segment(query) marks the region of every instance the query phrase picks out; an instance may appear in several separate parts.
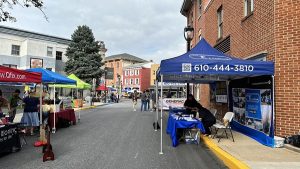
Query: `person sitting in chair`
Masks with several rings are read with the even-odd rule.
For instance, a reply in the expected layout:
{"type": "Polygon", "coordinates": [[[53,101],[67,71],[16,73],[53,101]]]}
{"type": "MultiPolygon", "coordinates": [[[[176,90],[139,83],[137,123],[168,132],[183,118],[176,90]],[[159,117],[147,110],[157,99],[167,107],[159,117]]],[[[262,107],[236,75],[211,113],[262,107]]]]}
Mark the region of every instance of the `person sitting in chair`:
{"type": "Polygon", "coordinates": [[[195,116],[196,118],[196,114],[199,108],[202,107],[195,99],[193,95],[191,94],[189,94],[186,101],[185,100],[184,106],[186,109],[186,113],[188,114],[192,114],[194,118],[195,116]]]}
{"type": "Polygon", "coordinates": [[[206,135],[211,135],[210,127],[214,124],[216,123],[216,119],[214,115],[207,109],[203,107],[199,104],[200,106],[198,110],[199,114],[199,118],[201,118],[202,123],[205,129],[205,135],[208,136],[206,135]]]}

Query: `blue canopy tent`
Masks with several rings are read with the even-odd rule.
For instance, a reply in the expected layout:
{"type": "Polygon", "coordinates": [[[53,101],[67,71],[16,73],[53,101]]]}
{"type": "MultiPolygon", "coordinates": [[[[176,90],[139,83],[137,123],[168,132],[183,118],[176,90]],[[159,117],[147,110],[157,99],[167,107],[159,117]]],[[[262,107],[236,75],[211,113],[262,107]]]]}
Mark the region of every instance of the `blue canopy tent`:
{"type": "MultiPolygon", "coordinates": [[[[247,60],[240,59],[226,55],[212,47],[208,43],[203,37],[200,41],[193,49],[186,53],[177,57],[164,60],[161,61],[160,68],[157,73],[157,79],[162,82],[172,82],[195,83],[211,83],[217,81],[229,81],[246,77],[252,77],[264,75],[271,75],[274,83],[274,62],[259,61],[247,60]]],[[[263,142],[261,141],[269,138],[258,138],[259,142],[263,142]]],[[[163,95],[163,86],[161,86],[161,95],[163,95]]],[[[162,139],[161,141],[161,154],[162,152],[162,139]]],[[[162,122],[162,115],[161,117],[161,124],[162,122]]],[[[263,143],[268,144],[267,141],[263,143]]],[[[274,98],[274,92],[272,98],[274,98]]]]}
{"type": "MultiPolygon", "coordinates": [[[[72,84],[76,85],[76,81],[68,78],[64,76],[54,72],[50,71],[46,69],[40,68],[31,68],[33,69],[28,69],[25,71],[32,72],[37,72],[42,74],[42,84],[68,84],[72,84]]],[[[55,85],[54,86],[54,111],[56,110],[55,101],[55,85]]],[[[55,112],[54,115],[54,128],[51,130],[54,132],[56,131],[55,124],[55,112]]],[[[40,114],[40,120],[41,122],[42,117],[40,114]]]]}

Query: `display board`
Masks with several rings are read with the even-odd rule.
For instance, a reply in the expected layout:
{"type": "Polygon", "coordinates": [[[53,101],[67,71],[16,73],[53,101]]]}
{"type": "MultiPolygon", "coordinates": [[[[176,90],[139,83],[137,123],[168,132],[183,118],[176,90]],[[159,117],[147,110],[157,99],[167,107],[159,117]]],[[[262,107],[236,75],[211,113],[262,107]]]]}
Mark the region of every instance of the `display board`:
{"type": "Polygon", "coordinates": [[[232,88],[233,110],[235,114],[234,120],[239,123],[243,125],[261,132],[267,135],[270,135],[271,128],[272,122],[272,105],[271,90],[269,89],[258,89],[236,88],[232,88]]]}

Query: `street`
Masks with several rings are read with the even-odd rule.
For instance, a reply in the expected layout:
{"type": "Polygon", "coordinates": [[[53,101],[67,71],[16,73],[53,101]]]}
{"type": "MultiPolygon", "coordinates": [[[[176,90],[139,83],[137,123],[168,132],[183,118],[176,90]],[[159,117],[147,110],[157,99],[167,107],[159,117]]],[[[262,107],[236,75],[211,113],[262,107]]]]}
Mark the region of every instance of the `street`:
{"type": "MultiPolygon", "coordinates": [[[[160,132],[155,132],[152,127],[153,119],[153,112],[140,112],[139,109],[135,112],[131,109],[131,101],[123,100],[121,103],[111,104],[87,110],[81,111],[81,121],[75,125],[68,128],[60,129],[54,134],[50,136],[55,156],[55,161],[42,162],[42,150],[33,146],[34,141],[39,138],[36,136],[27,137],[28,144],[19,152],[13,153],[0,157],[0,169],[36,169],[40,168],[63,169],[153,169],[157,168],[166,169],[202,169],[226,168],[226,166],[203,145],[187,144],[181,144],[174,149],[171,145],[171,139],[166,133],[164,127],[163,132],[164,140],[163,155],[159,155],[160,147],[160,132]]],[[[165,120],[163,127],[167,124],[165,120]]]]}

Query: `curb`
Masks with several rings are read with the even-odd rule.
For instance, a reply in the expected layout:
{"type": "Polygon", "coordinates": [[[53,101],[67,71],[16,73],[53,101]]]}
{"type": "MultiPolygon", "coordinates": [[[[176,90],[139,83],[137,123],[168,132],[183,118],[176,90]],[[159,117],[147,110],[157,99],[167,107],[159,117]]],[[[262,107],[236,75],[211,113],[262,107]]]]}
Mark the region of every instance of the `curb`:
{"type": "Polygon", "coordinates": [[[223,161],[225,165],[231,169],[250,169],[250,167],[248,166],[243,162],[239,160],[222,149],[217,145],[209,138],[207,137],[201,136],[202,139],[205,144],[210,150],[214,152],[217,157],[223,161]]]}
{"type": "Polygon", "coordinates": [[[288,149],[295,152],[300,153],[300,148],[293,146],[289,144],[284,144],[284,148],[288,149]]]}

